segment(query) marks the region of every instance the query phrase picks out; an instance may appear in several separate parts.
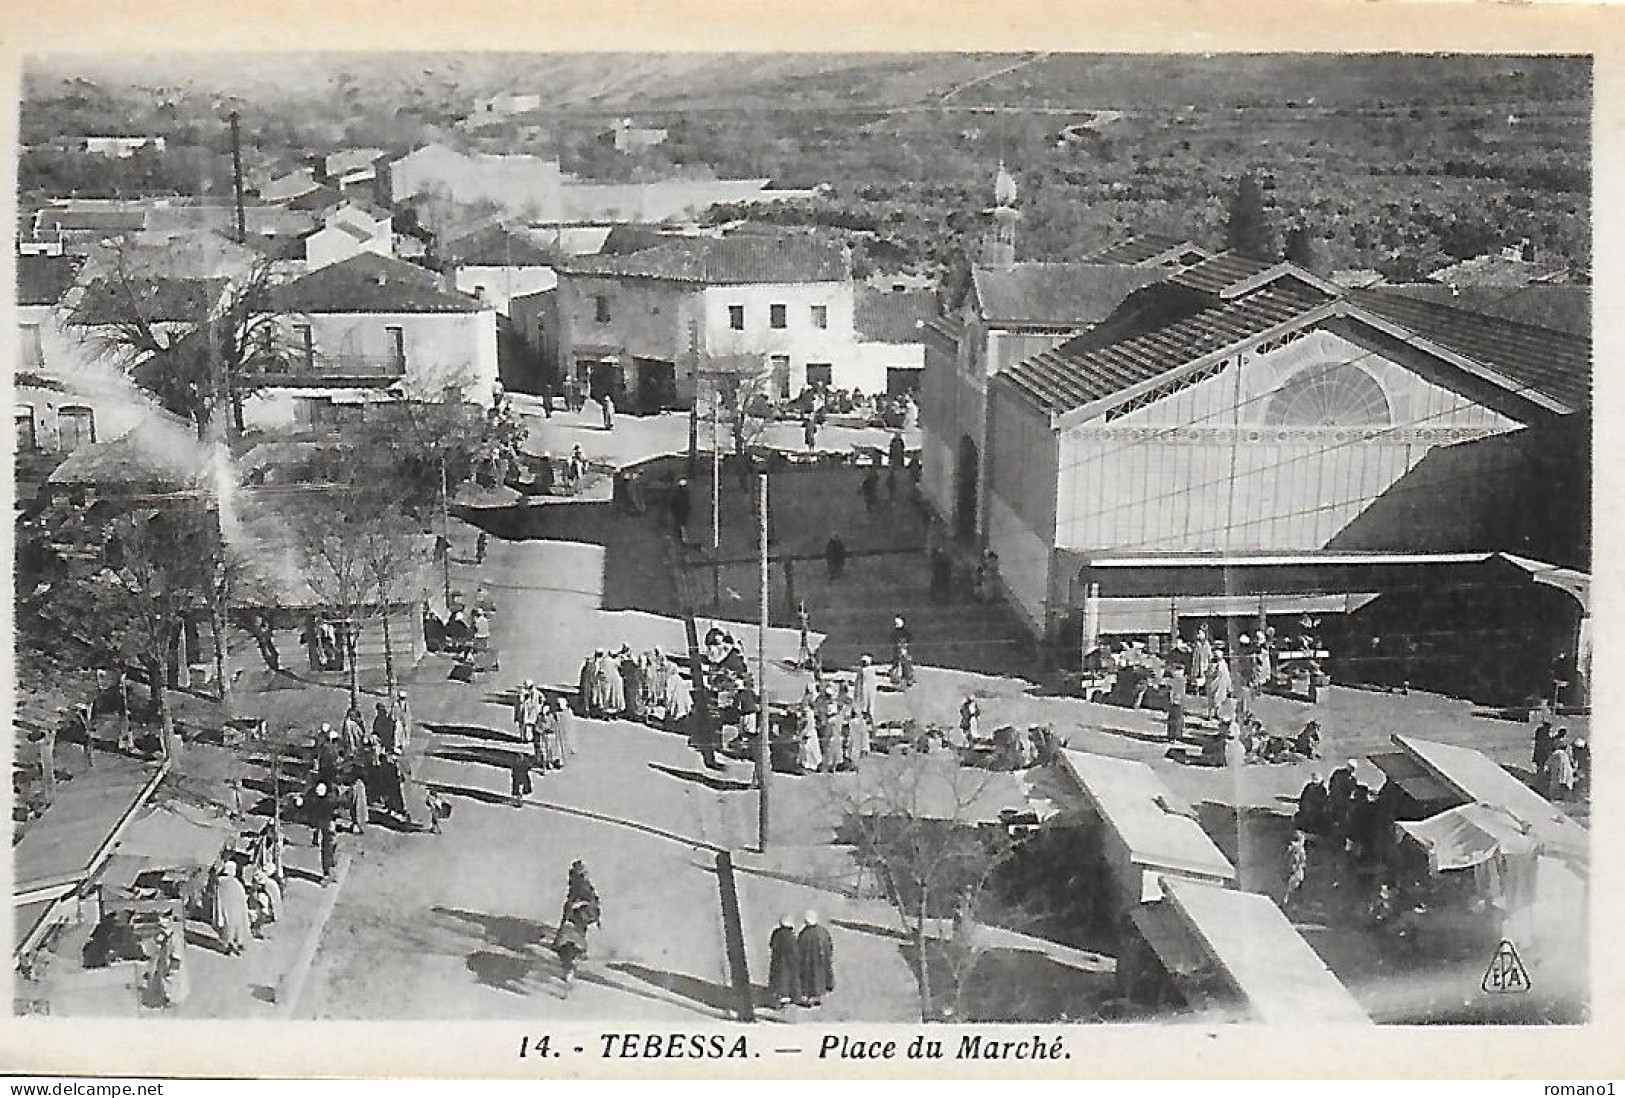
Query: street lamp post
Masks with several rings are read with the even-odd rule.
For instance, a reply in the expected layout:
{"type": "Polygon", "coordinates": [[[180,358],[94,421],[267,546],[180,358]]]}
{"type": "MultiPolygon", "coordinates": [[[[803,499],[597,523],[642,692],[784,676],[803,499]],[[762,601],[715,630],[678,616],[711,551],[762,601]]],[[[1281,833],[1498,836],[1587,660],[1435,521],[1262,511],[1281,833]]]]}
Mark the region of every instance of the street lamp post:
{"type": "Polygon", "coordinates": [[[759,729],[757,763],[759,796],[758,849],[765,853],[769,839],[769,789],[772,771],[771,739],[772,727],[766,678],[767,664],[766,650],[769,619],[768,475],[764,472],[758,477],[759,495],[760,611],[758,643],[758,697],[759,729]]]}

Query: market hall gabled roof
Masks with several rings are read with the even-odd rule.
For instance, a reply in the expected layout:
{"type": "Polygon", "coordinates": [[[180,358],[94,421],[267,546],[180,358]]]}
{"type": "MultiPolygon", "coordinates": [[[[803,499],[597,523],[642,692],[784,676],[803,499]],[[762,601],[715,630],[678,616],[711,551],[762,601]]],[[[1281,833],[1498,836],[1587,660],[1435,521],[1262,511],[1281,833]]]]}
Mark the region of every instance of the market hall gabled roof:
{"type": "Polygon", "coordinates": [[[1176,368],[1293,321],[1335,300],[1329,294],[1295,279],[1285,278],[1242,299],[1203,310],[1172,324],[1105,347],[1079,353],[1070,352],[1068,343],[1033,356],[999,375],[1038,406],[1055,413],[1068,412],[1156,378],[1176,368]]]}
{"type": "Polygon", "coordinates": [[[1055,348],[1038,353],[999,375],[1029,401],[1052,414],[1065,414],[1134,389],[1277,328],[1314,324],[1335,317],[1384,329],[1426,353],[1463,360],[1484,379],[1522,399],[1565,414],[1589,407],[1592,369],[1590,341],[1584,337],[1378,291],[1343,291],[1292,265],[1226,254],[1170,277],[1166,284],[1203,295],[1212,305],[1148,330],[1131,329],[1132,334],[1102,346],[1099,332],[1081,334],[1055,348]]]}
{"type": "Polygon", "coordinates": [[[1580,336],[1427,301],[1369,290],[1351,291],[1349,300],[1369,312],[1406,328],[1422,339],[1488,367],[1534,393],[1557,400],[1573,411],[1590,406],[1592,365],[1590,340],[1580,336]]]}

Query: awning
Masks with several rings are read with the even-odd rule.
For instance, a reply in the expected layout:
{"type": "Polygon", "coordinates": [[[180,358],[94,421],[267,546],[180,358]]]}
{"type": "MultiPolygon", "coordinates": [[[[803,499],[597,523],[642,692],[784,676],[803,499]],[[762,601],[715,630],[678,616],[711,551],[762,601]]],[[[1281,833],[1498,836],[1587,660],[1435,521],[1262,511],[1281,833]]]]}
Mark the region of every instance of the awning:
{"type": "Polygon", "coordinates": [[[1404,752],[1385,752],[1369,755],[1369,761],[1384,773],[1387,780],[1393,783],[1412,799],[1423,804],[1459,804],[1463,798],[1433,777],[1411,756],[1404,752]]]}
{"type": "Polygon", "coordinates": [[[1435,873],[1472,868],[1502,853],[1510,855],[1528,855],[1536,849],[1536,843],[1514,817],[1505,811],[1474,803],[1453,808],[1422,821],[1401,822],[1398,826],[1427,850],[1431,872],[1435,873]]]}
{"type": "Polygon", "coordinates": [[[1060,753],[1060,759],[1106,827],[1127,854],[1129,861],[1141,870],[1162,871],[1215,881],[1234,881],[1236,869],[1191,816],[1183,813],[1172,791],[1148,765],[1131,760],[1064,749],[1060,753]]]}
{"type": "Polygon", "coordinates": [[[1263,1023],[1291,1025],[1322,1024],[1369,1024],[1369,1017],[1268,896],[1187,881],[1170,879],[1165,884],[1168,899],[1194,940],[1246,1000],[1252,1016],[1263,1023]]]}
{"type": "Polygon", "coordinates": [[[1396,734],[1393,741],[1443,785],[1457,793],[1464,802],[1473,802],[1505,812],[1540,843],[1545,853],[1564,858],[1579,866],[1589,865],[1589,833],[1550,802],[1513,776],[1487,756],[1477,750],[1396,734]]]}
{"type": "Polygon", "coordinates": [[[1564,591],[1573,597],[1580,605],[1585,614],[1590,615],[1590,600],[1591,576],[1587,573],[1572,569],[1555,566],[1543,562],[1502,552],[1499,557],[1527,573],[1533,582],[1551,586],[1564,591]]]}
{"type": "Polygon", "coordinates": [[[1373,594],[1337,595],[1185,596],[1176,597],[1101,598],[1097,600],[1098,614],[1095,635],[1138,635],[1167,633],[1174,615],[1181,619],[1236,618],[1256,615],[1262,609],[1268,615],[1296,616],[1308,613],[1316,616],[1353,613],[1377,597],[1373,594]]]}

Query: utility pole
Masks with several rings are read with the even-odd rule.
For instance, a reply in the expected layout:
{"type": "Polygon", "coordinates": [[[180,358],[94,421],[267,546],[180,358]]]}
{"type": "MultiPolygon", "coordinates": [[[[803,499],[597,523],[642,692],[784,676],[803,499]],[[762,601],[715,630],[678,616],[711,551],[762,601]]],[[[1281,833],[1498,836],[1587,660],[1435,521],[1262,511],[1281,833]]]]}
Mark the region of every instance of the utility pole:
{"type": "Polygon", "coordinates": [[[760,612],[758,646],[758,701],[759,727],[757,764],[759,798],[758,849],[765,854],[769,841],[769,789],[772,771],[772,724],[766,679],[767,660],[766,649],[769,619],[768,475],[764,472],[759,477],[760,612]]]}
{"type": "Polygon", "coordinates": [[[243,177],[240,138],[240,113],[234,109],[229,114],[233,163],[236,227],[236,242],[243,245],[246,241],[246,232],[243,177]]]}
{"type": "Polygon", "coordinates": [[[712,388],[711,446],[712,452],[712,497],[711,518],[713,555],[718,554],[720,547],[720,445],[719,441],[720,395],[720,387],[713,378],[712,388]]]}
{"type": "Polygon", "coordinates": [[[445,456],[442,452],[440,459],[441,495],[442,515],[442,539],[445,547],[442,557],[444,594],[447,614],[451,613],[450,541],[449,534],[449,511],[447,473],[445,456]]]}

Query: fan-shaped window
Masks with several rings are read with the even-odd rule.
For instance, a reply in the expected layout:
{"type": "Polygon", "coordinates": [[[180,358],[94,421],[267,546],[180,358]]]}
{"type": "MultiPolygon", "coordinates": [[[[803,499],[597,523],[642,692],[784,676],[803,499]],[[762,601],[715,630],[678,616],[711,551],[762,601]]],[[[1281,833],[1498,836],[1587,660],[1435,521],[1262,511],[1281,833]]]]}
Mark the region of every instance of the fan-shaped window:
{"type": "Polygon", "coordinates": [[[1298,374],[1271,397],[1265,409],[1264,421],[1267,425],[1343,427],[1390,424],[1391,418],[1390,405],[1379,383],[1367,372],[1348,362],[1321,367],[1311,367],[1298,374]]]}

